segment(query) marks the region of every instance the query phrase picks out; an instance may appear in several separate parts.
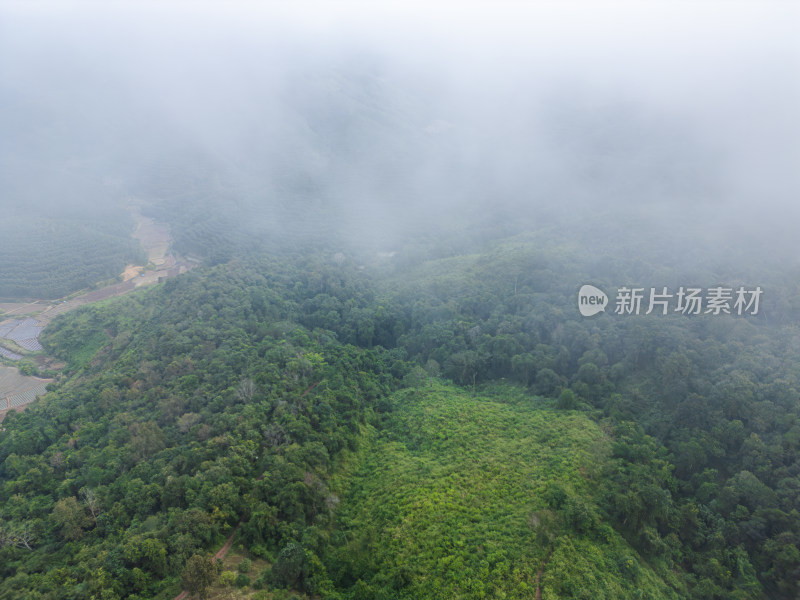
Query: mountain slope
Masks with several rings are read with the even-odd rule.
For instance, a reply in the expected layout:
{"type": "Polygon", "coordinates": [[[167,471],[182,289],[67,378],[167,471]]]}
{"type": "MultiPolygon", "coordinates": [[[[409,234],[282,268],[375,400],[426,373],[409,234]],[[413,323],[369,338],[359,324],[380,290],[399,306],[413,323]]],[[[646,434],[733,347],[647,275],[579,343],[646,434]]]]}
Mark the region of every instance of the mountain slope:
{"type": "Polygon", "coordinates": [[[427,382],[418,389],[395,393],[386,429],[374,434],[371,443],[360,448],[360,468],[339,483],[345,488],[333,540],[346,540],[332,555],[330,572],[358,598],[532,598],[540,585],[544,598],[677,598],[685,596],[685,589],[672,590],[661,577],[677,581],[673,574],[658,575],[601,516],[602,475],[611,451],[611,439],[585,414],[556,411],[550,403],[508,387],[488,390],[490,395],[471,396],[456,387],[427,382]]]}

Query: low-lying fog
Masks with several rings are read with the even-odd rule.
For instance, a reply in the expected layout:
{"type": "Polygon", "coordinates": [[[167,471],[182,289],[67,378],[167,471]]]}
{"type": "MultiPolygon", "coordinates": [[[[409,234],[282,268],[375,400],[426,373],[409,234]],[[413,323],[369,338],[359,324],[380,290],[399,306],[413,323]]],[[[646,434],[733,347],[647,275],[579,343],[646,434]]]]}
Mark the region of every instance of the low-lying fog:
{"type": "Polygon", "coordinates": [[[782,242],[795,255],[792,238],[800,171],[800,38],[795,34],[800,8],[793,2],[549,3],[385,3],[7,2],[0,6],[0,214],[26,214],[33,210],[91,212],[104,203],[183,201],[215,210],[246,235],[280,235],[288,230],[343,228],[349,238],[389,245],[411,229],[496,221],[519,223],[548,218],[571,223],[581,214],[608,223],[630,218],[631,227],[651,227],[666,240],[689,227],[708,240],[739,235],[749,243],[782,242]]]}

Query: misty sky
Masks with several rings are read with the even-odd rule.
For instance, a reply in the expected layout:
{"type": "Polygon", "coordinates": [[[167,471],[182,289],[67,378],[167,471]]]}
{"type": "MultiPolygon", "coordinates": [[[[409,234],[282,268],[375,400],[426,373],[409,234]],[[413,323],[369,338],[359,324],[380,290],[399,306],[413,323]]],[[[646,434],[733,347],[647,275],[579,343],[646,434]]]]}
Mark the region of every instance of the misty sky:
{"type": "Polygon", "coordinates": [[[337,210],[361,213],[381,206],[474,206],[590,205],[633,207],[652,204],[660,215],[696,205],[709,206],[724,221],[786,223],[800,188],[800,5],[793,2],[537,2],[533,3],[283,2],[64,2],[0,2],[0,208],[7,210],[26,202],[79,202],[110,186],[122,195],[153,171],[153,164],[191,164],[226,181],[225,202],[265,203],[284,194],[335,199],[337,210]]]}

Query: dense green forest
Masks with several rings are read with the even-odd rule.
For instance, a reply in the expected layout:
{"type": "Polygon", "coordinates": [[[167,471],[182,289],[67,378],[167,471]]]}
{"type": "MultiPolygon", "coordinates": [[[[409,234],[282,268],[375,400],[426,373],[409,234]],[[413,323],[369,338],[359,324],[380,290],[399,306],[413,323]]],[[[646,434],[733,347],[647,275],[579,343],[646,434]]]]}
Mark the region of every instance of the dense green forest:
{"type": "MultiPolygon", "coordinates": [[[[758,315],[602,315],[583,319],[575,306],[578,285],[649,285],[653,272],[669,284],[679,275],[655,268],[657,255],[610,261],[576,243],[557,245],[554,229],[495,239],[464,253],[439,239],[441,258],[407,258],[381,266],[338,254],[309,252],[238,260],[190,272],[159,286],[62,315],[42,335],[47,350],[68,364],[50,393],[20,414],[7,416],[0,434],[0,574],[0,598],[170,598],[199,578],[204,556],[216,550],[237,524],[236,547],[271,566],[236,580],[239,592],[260,598],[285,597],[283,590],[310,598],[436,598],[532,597],[538,587],[543,598],[795,598],[800,566],[800,431],[794,286],[759,264],[742,264],[737,272],[769,290],[758,315]]],[[[686,279],[737,284],[725,270],[702,270],[700,260],[686,279]]]]}

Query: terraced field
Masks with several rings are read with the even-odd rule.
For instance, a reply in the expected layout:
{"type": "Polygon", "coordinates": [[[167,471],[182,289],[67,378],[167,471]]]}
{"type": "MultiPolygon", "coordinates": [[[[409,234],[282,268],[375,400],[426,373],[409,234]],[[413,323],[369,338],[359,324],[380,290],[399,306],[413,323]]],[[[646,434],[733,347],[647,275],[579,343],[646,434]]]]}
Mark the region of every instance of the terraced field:
{"type": "Polygon", "coordinates": [[[53,380],[22,375],[17,368],[0,366],[0,423],[10,409],[17,409],[31,402],[39,396],[46,394],[46,386],[53,380]]]}
{"type": "Polygon", "coordinates": [[[31,318],[23,319],[11,319],[0,322],[0,345],[3,339],[11,340],[24,349],[32,352],[39,351],[43,349],[38,339],[44,325],[35,319],[31,318]]]}
{"type": "MultiPolygon", "coordinates": [[[[150,263],[149,270],[144,266],[128,265],[122,275],[123,281],[62,300],[51,302],[41,299],[34,302],[0,303],[0,314],[8,318],[0,322],[0,357],[14,361],[22,360],[27,352],[38,352],[44,350],[39,341],[39,334],[55,317],[83,305],[123,295],[139,287],[153,284],[187,271],[195,265],[183,261],[169,250],[171,243],[169,227],[139,213],[138,209],[131,209],[137,226],[133,237],[139,241],[150,263]]],[[[8,410],[23,407],[45,393],[48,380],[24,376],[14,367],[0,367],[0,422],[8,410]]]]}
{"type": "Polygon", "coordinates": [[[0,345],[0,356],[7,358],[11,360],[20,360],[22,357],[22,355],[16,353],[0,345]]]}

